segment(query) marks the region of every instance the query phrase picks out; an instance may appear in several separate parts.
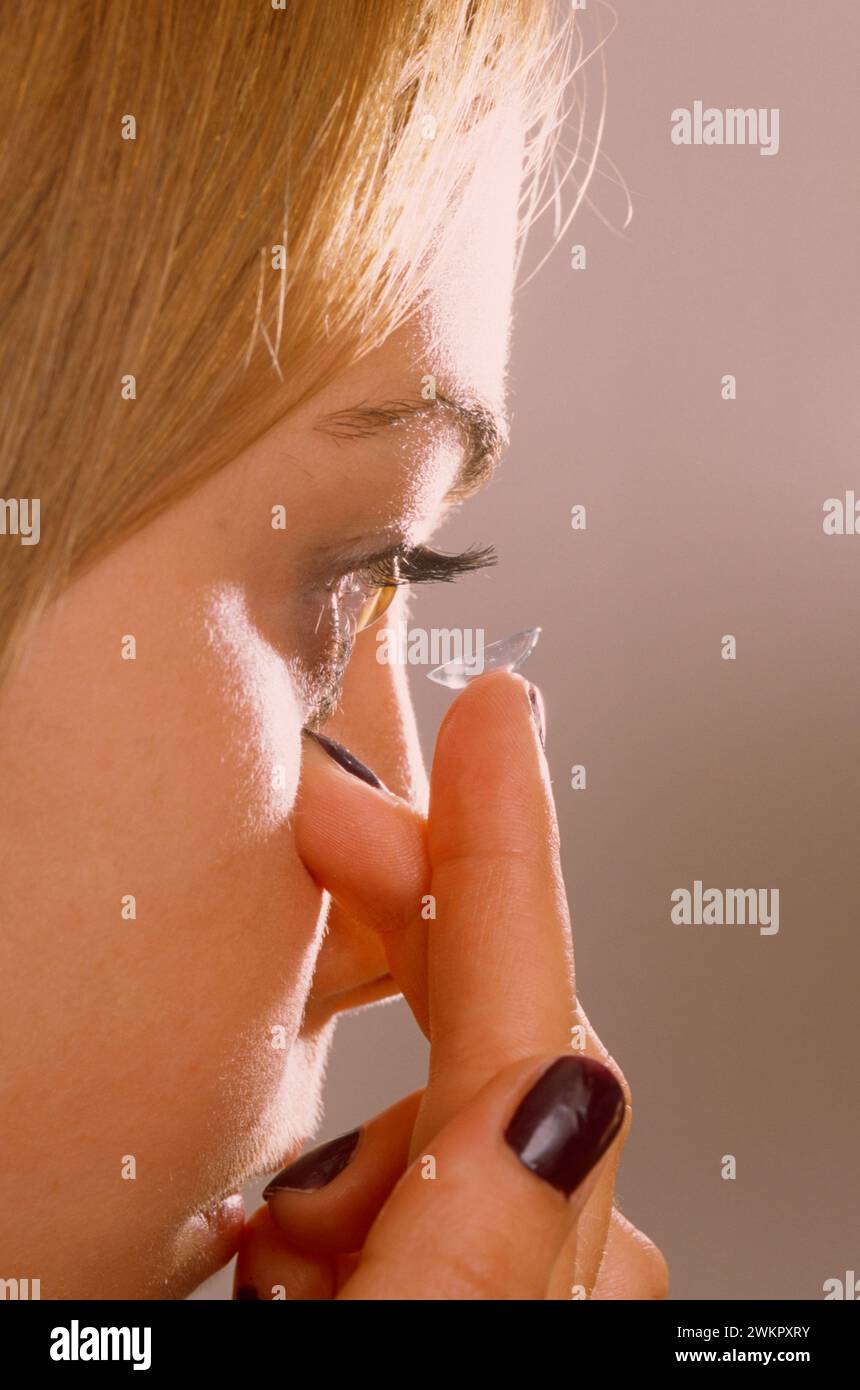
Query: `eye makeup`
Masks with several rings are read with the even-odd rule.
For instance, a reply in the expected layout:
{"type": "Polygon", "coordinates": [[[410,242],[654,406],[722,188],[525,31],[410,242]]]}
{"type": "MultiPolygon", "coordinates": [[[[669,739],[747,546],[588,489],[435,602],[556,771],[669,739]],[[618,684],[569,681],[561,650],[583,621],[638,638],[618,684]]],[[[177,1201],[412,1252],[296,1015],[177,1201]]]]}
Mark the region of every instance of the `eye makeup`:
{"type": "Polygon", "coordinates": [[[413,547],[402,543],[354,561],[350,569],[327,582],[314,632],[324,676],[312,713],[307,721],[308,727],[319,726],[334,710],[355,639],[359,633],[380,619],[390,605],[399,587],[421,583],[452,582],[461,576],[495,564],[498,560],[493,547],[471,547],[460,553],[448,554],[422,545],[413,547]]]}
{"type": "MultiPolygon", "coordinates": [[[[424,546],[399,545],[362,560],[352,571],[348,577],[367,589],[369,599],[373,591],[394,589],[398,586],[421,583],[450,582],[464,575],[495,564],[497,559],[493,547],[473,547],[456,554],[443,553],[424,546]]],[[[384,612],[384,608],[368,608],[358,631],[367,626],[384,612]]]]}

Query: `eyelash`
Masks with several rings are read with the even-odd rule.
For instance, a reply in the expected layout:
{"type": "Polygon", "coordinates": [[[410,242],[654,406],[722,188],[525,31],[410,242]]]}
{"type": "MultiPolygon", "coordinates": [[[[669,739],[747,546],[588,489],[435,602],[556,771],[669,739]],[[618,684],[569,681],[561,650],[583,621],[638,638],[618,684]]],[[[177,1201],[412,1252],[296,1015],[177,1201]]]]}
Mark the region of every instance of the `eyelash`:
{"type": "Polygon", "coordinates": [[[386,586],[432,582],[452,582],[463,575],[497,564],[497,556],[493,547],[471,547],[460,553],[448,554],[423,546],[400,546],[366,561],[353,572],[356,576],[367,580],[370,585],[386,586]]]}
{"type": "MultiPolygon", "coordinates": [[[[459,553],[449,554],[426,547],[401,545],[365,559],[331,584],[331,589],[349,579],[362,581],[369,589],[437,582],[452,582],[464,575],[497,564],[497,556],[494,547],[470,547],[459,553]]],[[[340,637],[335,643],[322,692],[307,723],[312,728],[323,724],[335,709],[352,650],[353,640],[340,637]]]]}

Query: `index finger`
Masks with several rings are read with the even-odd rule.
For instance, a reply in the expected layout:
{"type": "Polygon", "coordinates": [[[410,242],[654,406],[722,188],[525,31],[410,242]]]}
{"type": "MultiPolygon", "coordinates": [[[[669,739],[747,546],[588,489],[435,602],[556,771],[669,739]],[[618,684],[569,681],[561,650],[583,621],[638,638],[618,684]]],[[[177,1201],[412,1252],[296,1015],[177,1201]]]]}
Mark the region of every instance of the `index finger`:
{"type": "Polygon", "coordinates": [[[427,981],[431,1050],[429,1083],[418,1122],[413,1152],[417,1152],[493,1075],[514,1060],[568,1046],[575,1013],[573,957],[569,918],[559,860],[556,818],[536,714],[537,692],[520,676],[497,670],[473,681],[451,707],[439,731],[433,764],[427,840],[435,914],[427,933],[427,981]]]}

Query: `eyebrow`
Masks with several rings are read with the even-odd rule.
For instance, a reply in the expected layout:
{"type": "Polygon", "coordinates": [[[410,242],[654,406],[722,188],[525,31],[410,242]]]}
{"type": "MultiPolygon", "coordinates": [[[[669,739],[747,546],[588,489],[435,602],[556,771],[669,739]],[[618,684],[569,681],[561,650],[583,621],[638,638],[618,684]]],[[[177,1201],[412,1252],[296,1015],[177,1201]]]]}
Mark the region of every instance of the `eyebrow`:
{"type": "Polygon", "coordinates": [[[480,397],[459,397],[436,390],[435,398],[414,400],[406,399],[372,403],[365,402],[321,416],[314,427],[331,436],[342,440],[367,438],[419,416],[442,410],[458,426],[464,445],[464,460],[448,495],[451,500],[461,500],[477,491],[489,480],[509,442],[508,421],[480,397]]]}

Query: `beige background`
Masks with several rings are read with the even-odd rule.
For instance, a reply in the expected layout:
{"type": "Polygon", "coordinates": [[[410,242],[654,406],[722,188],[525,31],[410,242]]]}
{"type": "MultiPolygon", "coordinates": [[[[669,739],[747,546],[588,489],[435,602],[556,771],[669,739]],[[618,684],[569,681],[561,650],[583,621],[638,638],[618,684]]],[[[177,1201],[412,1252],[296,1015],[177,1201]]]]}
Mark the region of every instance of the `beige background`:
{"type": "MultiPolygon", "coordinates": [[[[519,299],[512,365],[513,444],[501,477],[442,534],[443,545],[493,540],[502,555],[498,571],[422,594],[412,624],[484,627],[489,641],[538,623],[545,635],[528,668],[548,703],[548,750],[558,802],[582,996],[589,1016],[630,1077],[637,1111],[618,1186],[623,1209],[661,1244],[671,1264],[674,1298],[822,1298],[822,1281],[860,1267],[857,1186],[860,1134],[856,1084],[858,927],[858,588],[860,537],[823,535],[822,502],[860,485],[857,449],[858,165],[860,6],[850,0],[618,0],[619,27],[606,47],[609,107],[603,148],[625,175],[636,211],[622,236],[586,206],[552,258],[519,299]],[[755,148],[674,147],[669,140],[671,110],[700,100],[714,106],[780,107],[780,152],[765,158],[755,148]],[[780,888],[780,934],[764,938],[752,927],[680,927],[669,924],[669,893],[700,878],[709,886],[780,888]],[[587,764],[588,790],[569,790],[571,763],[587,764]],[[588,506],[587,532],[569,530],[571,504],[588,506]],[[569,269],[572,242],[587,245],[587,271],[569,269]],[[737,636],[738,660],[720,660],[720,637],[737,636]],[[738,400],[721,400],[722,374],[737,375],[738,400]],[[736,1155],[737,1180],[720,1179],[722,1155],[736,1155]]],[[[399,1002],[343,1021],[333,1057],[324,1138],[347,1129],[422,1081],[426,1048],[399,1002]]],[[[413,682],[426,749],[451,695],[417,673],[413,682]]],[[[605,177],[596,178],[591,197],[605,218],[623,224],[624,194],[605,177]]],[[[598,63],[588,68],[590,104],[600,96],[598,63]]],[[[196,1296],[225,1297],[224,1275],[196,1296]]],[[[589,0],[589,37],[595,36],[596,0],[589,0]]]]}

